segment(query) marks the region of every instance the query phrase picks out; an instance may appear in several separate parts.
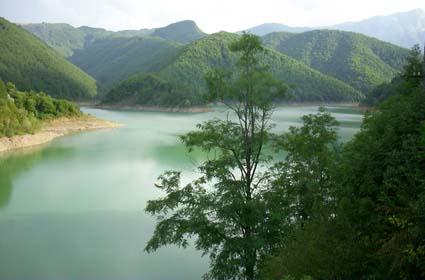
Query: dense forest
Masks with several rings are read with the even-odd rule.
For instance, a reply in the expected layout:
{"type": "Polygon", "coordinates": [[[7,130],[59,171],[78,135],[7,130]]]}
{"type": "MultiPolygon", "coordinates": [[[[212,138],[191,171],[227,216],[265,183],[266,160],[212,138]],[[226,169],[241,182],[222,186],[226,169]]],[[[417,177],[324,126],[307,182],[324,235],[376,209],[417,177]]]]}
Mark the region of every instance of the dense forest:
{"type": "MultiPolygon", "coordinates": [[[[109,103],[119,100],[113,95],[120,94],[129,98],[120,101],[130,103],[136,101],[140,104],[175,106],[190,106],[204,104],[207,89],[204,76],[217,66],[232,72],[236,61],[235,55],[230,52],[228,46],[239,38],[239,35],[224,32],[220,32],[206,37],[184,46],[180,51],[176,59],[154,74],[168,84],[169,91],[158,90],[158,96],[151,98],[138,98],[145,95],[144,91],[151,91],[150,87],[146,89],[142,86],[147,84],[140,80],[153,76],[139,74],[131,77],[127,80],[117,84],[105,97],[104,102],[109,103]],[[177,96],[177,98],[162,97],[161,94],[177,96]],[[166,103],[161,102],[166,99],[166,103]]],[[[362,100],[363,94],[339,80],[323,74],[284,54],[269,49],[261,58],[263,63],[269,65],[271,71],[275,77],[294,86],[291,90],[293,98],[292,102],[314,101],[325,102],[354,102],[362,100]]]]}
{"type": "Polygon", "coordinates": [[[26,24],[21,26],[26,29],[44,41],[65,57],[71,57],[76,51],[80,51],[88,47],[98,40],[117,38],[127,38],[153,36],[174,42],[187,43],[201,38],[206,35],[196,24],[194,21],[185,21],[177,22],[161,28],[133,30],[124,30],[115,32],[106,30],[101,28],[94,28],[86,26],[75,28],[68,24],[54,23],[26,24]]]}
{"type": "Polygon", "coordinates": [[[397,95],[401,91],[407,87],[408,87],[407,83],[409,83],[416,87],[418,86],[418,79],[421,74],[425,72],[423,62],[421,50],[419,45],[415,45],[412,49],[408,58],[407,59],[407,64],[404,65],[404,70],[389,82],[385,82],[374,88],[372,92],[368,94],[364,100],[360,103],[365,106],[373,107],[389,98],[389,97],[397,95]]]}
{"type": "Polygon", "coordinates": [[[68,59],[73,63],[85,71],[92,76],[95,77],[99,84],[105,88],[109,88],[115,83],[122,81],[137,73],[146,73],[158,71],[173,61],[177,56],[182,45],[174,42],[162,39],[157,37],[146,36],[144,37],[118,38],[110,38],[96,41],[92,43],[82,51],[77,51],[68,59]]]}
{"type": "Polygon", "coordinates": [[[315,69],[345,82],[366,95],[377,86],[388,81],[402,70],[403,65],[409,50],[356,33],[331,30],[316,30],[299,34],[283,33],[273,33],[263,37],[263,42],[267,45],[296,59],[301,61],[315,69]]]}
{"type": "Polygon", "coordinates": [[[0,17],[0,76],[3,80],[13,82],[19,89],[28,91],[33,90],[38,91],[42,91],[54,97],[65,98],[75,100],[80,100],[94,97],[97,93],[96,81],[80,69],[65,59],[43,42],[27,31],[13,24],[0,17]]]}
{"type": "MultiPolygon", "coordinates": [[[[99,93],[98,100],[106,104],[123,105],[148,105],[174,107],[204,105],[207,92],[204,76],[217,67],[232,69],[236,60],[227,47],[231,42],[237,40],[240,35],[224,32],[208,35],[201,31],[194,21],[181,21],[161,28],[119,31],[115,32],[97,28],[85,27],[75,28],[66,24],[31,24],[23,26],[65,56],[73,63],[96,79],[99,93]]],[[[356,33],[332,30],[316,30],[310,31],[301,29],[293,33],[284,32],[265,34],[261,40],[270,50],[262,56],[263,62],[269,66],[272,73],[279,79],[289,84],[292,97],[286,102],[358,102],[366,98],[368,100],[377,95],[375,91],[383,90],[384,84],[389,83],[403,70],[403,63],[408,53],[406,49],[356,33]]],[[[371,103],[365,100],[364,104],[371,103]]]]}
{"type": "Polygon", "coordinates": [[[41,92],[39,93],[31,91],[29,92],[22,92],[17,89],[13,83],[9,82],[6,85],[0,78],[0,137],[6,136],[10,137],[14,135],[27,134],[31,134],[35,132],[39,129],[43,120],[53,119],[60,117],[79,117],[82,113],[77,105],[65,100],[55,99],[46,94],[41,92]]]}
{"type": "MultiPolygon", "coordinates": [[[[115,32],[89,27],[76,28],[63,24],[47,24],[25,25],[40,38],[0,17],[0,138],[35,133],[45,121],[63,117],[78,117],[83,114],[77,105],[67,100],[97,100],[103,105],[134,105],[188,107],[218,102],[227,108],[227,117],[211,119],[198,124],[196,129],[178,137],[189,152],[204,153],[191,177],[183,177],[181,171],[169,170],[160,175],[155,186],[163,196],[148,201],[144,211],[156,219],[155,229],[144,249],[150,253],[168,245],[193,246],[211,260],[204,279],[259,280],[372,280],[425,280],[425,55],[417,44],[411,51],[362,35],[345,31],[318,30],[296,33],[280,32],[260,36],[223,32],[207,35],[191,21],[183,21],[160,28],[115,32]],[[368,107],[360,129],[346,144],[338,136],[339,124],[329,111],[321,106],[317,113],[303,116],[301,126],[292,126],[286,131],[277,131],[272,119],[275,107],[282,102],[357,103],[368,107]]],[[[105,145],[103,152],[114,150],[114,160],[128,160],[128,155],[118,158],[123,142],[120,138],[118,150],[105,145]]],[[[12,185],[11,174],[2,181],[12,185]]],[[[138,142],[131,152],[137,151],[140,146],[138,142]]],[[[83,203],[90,204],[95,194],[83,203]]],[[[10,199],[11,187],[5,199],[10,199]]]]}
{"type": "Polygon", "coordinates": [[[235,119],[211,120],[199,124],[197,129],[179,137],[189,151],[201,150],[208,154],[208,159],[198,165],[199,177],[187,184],[181,184],[181,171],[167,171],[159,177],[156,187],[165,193],[164,197],[149,201],[145,210],[158,219],[156,229],[145,249],[150,252],[171,244],[186,247],[191,239],[198,250],[210,257],[210,268],[204,279],[286,280],[313,279],[424,279],[425,272],[425,80],[418,74],[425,70],[421,54],[416,46],[410,53],[394,94],[366,114],[360,131],[349,143],[341,144],[337,137],[338,122],[323,107],[318,113],[304,116],[302,127],[291,127],[288,132],[276,134],[270,125],[274,99],[288,97],[288,86],[277,79],[264,66],[262,56],[267,50],[262,47],[258,37],[246,34],[229,45],[230,51],[238,55],[237,72],[224,72],[218,69],[206,76],[209,100],[221,100],[235,114],[235,119]],[[273,147],[274,155],[264,152],[266,146],[273,147]],[[272,156],[283,155],[283,161],[272,156]]]}

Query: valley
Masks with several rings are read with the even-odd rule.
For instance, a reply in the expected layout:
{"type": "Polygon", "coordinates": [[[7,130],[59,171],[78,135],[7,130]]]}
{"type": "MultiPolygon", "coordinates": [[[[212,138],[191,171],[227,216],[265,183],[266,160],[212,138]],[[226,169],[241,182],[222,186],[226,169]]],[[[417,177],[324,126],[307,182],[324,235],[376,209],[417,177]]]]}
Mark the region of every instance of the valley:
{"type": "Polygon", "coordinates": [[[256,1],[132,1],[0,0],[0,280],[116,280],[143,280],[417,280],[425,277],[425,7],[421,0],[399,1],[256,1]]]}

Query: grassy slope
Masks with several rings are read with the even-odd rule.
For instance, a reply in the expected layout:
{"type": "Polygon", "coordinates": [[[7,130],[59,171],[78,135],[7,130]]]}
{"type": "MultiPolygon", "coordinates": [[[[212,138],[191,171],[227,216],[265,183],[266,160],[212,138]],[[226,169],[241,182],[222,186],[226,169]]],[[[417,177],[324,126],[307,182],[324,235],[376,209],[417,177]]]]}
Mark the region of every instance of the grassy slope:
{"type": "Polygon", "coordinates": [[[43,91],[52,96],[73,99],[83,99],[95,96],[97,92],[97,88],[95,80],[78,68],[66,60],[49,46],[27,31],[13,24],[0,17],[0,78],[15,83],[17,87],[23,90],[28,90],[43,91]]]}

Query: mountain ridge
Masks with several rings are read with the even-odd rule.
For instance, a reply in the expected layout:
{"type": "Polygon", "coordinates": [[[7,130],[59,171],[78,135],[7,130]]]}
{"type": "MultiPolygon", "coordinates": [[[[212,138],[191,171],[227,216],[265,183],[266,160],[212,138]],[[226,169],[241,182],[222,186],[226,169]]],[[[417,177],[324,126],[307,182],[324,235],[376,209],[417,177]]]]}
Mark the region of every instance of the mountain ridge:
{"type": "Polygon", "coordinates": [[[68,61],[50,47],[44,42],[26,30],[10,22],[3,18],[0,18],[0,77],[5,81],[9,81],[13,83],[22,90],[28,91],[32,90],[39,91],[43,91],[51,96],[72,99],[85,99],[93,97],[97,94],[97,90],[96,81],[76,66],[68,61]]]}
{"type": "Polygon", "coordinates": [[[284,33],[272,33],[262,37],[264,44],[291,57],[301,61],[307,65],[323,73],[331,76],[345,82],[363,93],[367,93],[373,90],[377,86],[383,83],[388,82],[402,70],[408,53],[408,50],[380,40],[357,33],[334,30],[315,30],[297,34],[282,32],[284,33]]]}
{"type": "Polygon", "coordinates": [[[155,36],[180,43],[187,43],[201,38],[206,35],[197,25],[194,21],[189,20],[185,20],[170,24],[164,27],[148,29],[144,28],[136,30],[130,30],[112,31],[102,28],[98,28],[86,26],[75,27],[66,23],[41,23],[23,24],[21,26],[45,42],[57,51],[63,56],[68,58],[72,56],[76,51],[80,51],[96,41],[108,38],[127,38],[134,37],[155,36]]]}
{"type": "Polygon", "coordinates": [[[361,20],[342,23],[328,26],[304,27],[289,26],[281,23],[266,23],[249,28],[246,30],[255,35],[262,36],[275,32],[288,32],[297,33],[309,31],[325,29],[347,31],[359,33],[407,48],[411,48],[414,44],[420,44],[423,48],[425,41],[425,11],[421,9],[415,9],[408,11],[395,13],[388,15],[383,15],[375,16],[361,20]],[[270,25],[270,29],[267,31],[263,31],[262,27],[270,25]],[[257,28],[259,28],[260,32],[256,32],[257,28]]]}
{"type": "MultiPolygon", "coordinates": [[[[176,59],[159,71],[154,73],[139,73],[117,84],[112,89],[107,95],[105,100],[112,103],[126,99],[145,105],[157,105],[159,103],[171,106],[187,106],[200,105],[205,101],[201,98],[206,94],[206,87],[204,75],[213,68],[220,67],[232,68],[236,61],[236,55],[229,50],[230,43],[238,39],[239,35],[226,32],[215,33],[183,46],[176,59]]],[[[270,70],[274,76],[289,84],[297,85],[292,91],[294,95],[294,101],[354,101],[362,99],[361,93],[343,82],[319,72],[296,60],[274,50],[268,49],[266,55],[262,57],[263,64],[270,65],[270,70]]]]}

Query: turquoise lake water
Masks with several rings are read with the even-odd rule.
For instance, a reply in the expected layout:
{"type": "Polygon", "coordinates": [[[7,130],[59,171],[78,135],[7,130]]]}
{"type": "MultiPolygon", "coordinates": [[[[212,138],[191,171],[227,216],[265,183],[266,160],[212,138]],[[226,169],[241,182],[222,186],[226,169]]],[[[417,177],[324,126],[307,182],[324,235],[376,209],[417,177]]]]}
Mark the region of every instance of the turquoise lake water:
{"type": "MultiPolygon", "coordinates": [[[[201,258],[200,253],[191,248],[183,249],[172,247],[163,248],[152,254],[144,253],[143,248],[154,230],[155,220],[143,212],[147,200],[156,198],[162,195],[152,185],[164,170],[182,170],[186,180],[193,177],[196,163],[203,159],[198,155],[188,154],[176,137],[194,128],[197,123],[214,118],[224,118],[227,114],[222,107],[213,112],[197,114],[181,113],[163,113],[132,111],[115,111],[85,108],[84,111],[101,118],[118,122],[124,125],[120,128],[79,133],[56,139],[47,145],[0,155],[0,279],[16,280],[91,279],[198,280],[208,268],[208,258],[201,258]]],[[[349,140],[359,128],[363,116],[359,110],[349,107],[335,106],[328,108],[340,123],[339,133],[343,142],[349,140]]],[[[318,106],[278,107],[273,116],[277,131],[286,131],[290,125],[300,125],[300,116],[317,112],[318,106]]]]}

